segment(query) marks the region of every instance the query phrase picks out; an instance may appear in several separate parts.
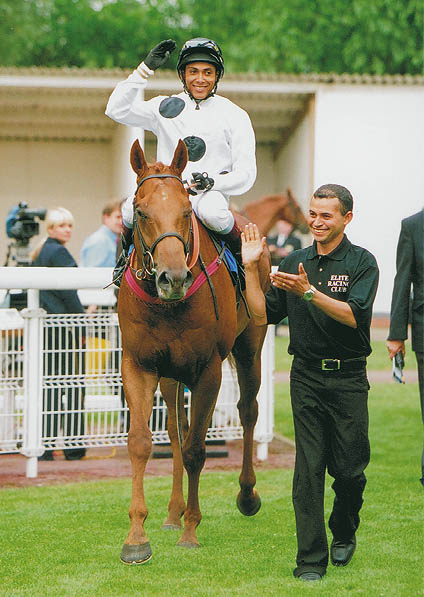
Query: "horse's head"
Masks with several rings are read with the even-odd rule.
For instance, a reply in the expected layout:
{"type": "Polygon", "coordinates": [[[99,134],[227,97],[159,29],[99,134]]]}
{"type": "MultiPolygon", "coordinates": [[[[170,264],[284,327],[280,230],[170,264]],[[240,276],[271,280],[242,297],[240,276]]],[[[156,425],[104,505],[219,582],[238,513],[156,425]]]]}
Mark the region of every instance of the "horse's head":
{"type": "Polygon", "coordinates": [[[161,163],[147,164],[143,151],[137,139],[131,149],[131,165],[137,176],[137,188],[134,199],[134,243],[137,256],[140,277],[154,276],[158,297],[165,301],[174,301],[183,298],[191,285],[194,278],[187,265],[191,232],[191,220],[192,208],[186,191],[181,180],[181,175],[186,165],[188,157],[185,143],[180,140],[175,151],[171,165],[167,166],[161,163]]]}
{"type": "Polygon", "coordinates": [[[295,199],[291,191],[291,189],[287,189],[287,203],[284,209],[284,214],[281,219],[284,219],[288,221],[293,224],[294,228],[299,230],[302,234],[306,234],[309,232],[309,228],[308,223],[305,217],[301,208],[295,199]]]}

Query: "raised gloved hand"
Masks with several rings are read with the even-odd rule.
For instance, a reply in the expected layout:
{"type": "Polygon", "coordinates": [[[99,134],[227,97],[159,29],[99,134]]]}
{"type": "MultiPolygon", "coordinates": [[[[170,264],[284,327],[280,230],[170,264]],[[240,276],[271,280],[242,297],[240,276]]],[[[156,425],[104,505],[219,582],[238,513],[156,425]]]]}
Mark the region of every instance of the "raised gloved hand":
{"type": "Polygon", "coordinates": [[[161,41],[161,42],[152,49],[148,54],[144,61],[145,65],[151,70],[155,70],[164,64],[168,59],[171,53],[175,50],[176,42],[171,39],[161,41]]]}
{"type": "Polygon", "coordinates": [[[208,191],[213,188],[214,183],[214,179],[210,178],[207,172],[199,173],[201,172],[193,172],[192,177],[191,184],[195,185],[194,188],[197,191],[208,191]]]}

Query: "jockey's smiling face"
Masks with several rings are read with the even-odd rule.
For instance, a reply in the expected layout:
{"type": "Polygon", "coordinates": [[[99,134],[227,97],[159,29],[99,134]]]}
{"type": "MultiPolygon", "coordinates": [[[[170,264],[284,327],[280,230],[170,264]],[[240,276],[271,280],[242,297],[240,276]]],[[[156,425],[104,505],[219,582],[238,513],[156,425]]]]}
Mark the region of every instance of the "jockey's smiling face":
{"type": "Polygon", "coordinates": [[[215,66],[206,62],[194,62],[188,64],[185,69],[185,76],[184,76],[187,89],[194,98],[200,100],[205,99],[212,91],[215,85],[217,74],[215,66]]]}

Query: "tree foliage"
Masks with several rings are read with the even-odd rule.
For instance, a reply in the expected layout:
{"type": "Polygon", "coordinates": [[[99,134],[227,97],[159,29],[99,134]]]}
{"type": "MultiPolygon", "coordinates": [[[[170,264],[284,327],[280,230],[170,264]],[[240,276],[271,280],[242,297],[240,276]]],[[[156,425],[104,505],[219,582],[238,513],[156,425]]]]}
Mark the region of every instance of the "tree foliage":
{"type": "MultiPolygon", "coordinates": [[[[189,37],[206,36],[214,39],[222,46],[227,70],[231,72],[287,72],[300,73],[317,72],[389,74],[423,74],[423,4],[417,0],[289,0],[12,0],[0,0],[0,65],[24,66],[134,67],[156,43],[167,38],[175,39],[179,47],[189,37]]],[[[177,57],[175,52],[168,65],[173,68],[177,57]]]]}

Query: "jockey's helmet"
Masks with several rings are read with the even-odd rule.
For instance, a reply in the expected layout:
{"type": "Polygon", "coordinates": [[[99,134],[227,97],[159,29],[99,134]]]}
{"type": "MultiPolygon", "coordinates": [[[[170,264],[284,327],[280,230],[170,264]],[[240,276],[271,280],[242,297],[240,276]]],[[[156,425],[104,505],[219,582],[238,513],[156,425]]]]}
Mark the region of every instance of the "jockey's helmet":
{"type": "Polygon", "coordinates": [[[184,69],[187,64],[195,62],[205,62],[213,64],[215,66],[217,73],[216,83],[218,83],[224,73],[224,62],[221,50],[216,42],[210,39],[198,37],[187,41],[183,46],[180,52],[177,65],[177,71],[181,80],[184,82],[184,69]]]}

